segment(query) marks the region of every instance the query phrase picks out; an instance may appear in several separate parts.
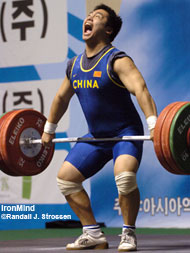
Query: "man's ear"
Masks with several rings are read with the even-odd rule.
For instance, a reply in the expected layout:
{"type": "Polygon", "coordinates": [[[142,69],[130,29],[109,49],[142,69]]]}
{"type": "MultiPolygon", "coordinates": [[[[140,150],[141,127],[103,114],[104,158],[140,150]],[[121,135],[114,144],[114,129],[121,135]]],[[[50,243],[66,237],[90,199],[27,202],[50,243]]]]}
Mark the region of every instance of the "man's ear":
{"type": "Polygon", "coordinates": [[[109,26],[107,26],[106,29],[106,34],[110,36],[113,32],[113,29],[109,26]]]}

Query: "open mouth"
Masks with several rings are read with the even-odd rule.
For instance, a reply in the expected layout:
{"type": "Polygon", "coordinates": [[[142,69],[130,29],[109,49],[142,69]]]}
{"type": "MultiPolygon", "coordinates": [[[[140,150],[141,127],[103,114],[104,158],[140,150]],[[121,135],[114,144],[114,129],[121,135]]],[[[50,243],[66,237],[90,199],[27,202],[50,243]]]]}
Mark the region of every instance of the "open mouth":
{"type": "Polygon", "coordinates": [[[86,23],[84,27],[84,33],[85,35],[89,35],[92,31],[92,24],[86,23]]]}

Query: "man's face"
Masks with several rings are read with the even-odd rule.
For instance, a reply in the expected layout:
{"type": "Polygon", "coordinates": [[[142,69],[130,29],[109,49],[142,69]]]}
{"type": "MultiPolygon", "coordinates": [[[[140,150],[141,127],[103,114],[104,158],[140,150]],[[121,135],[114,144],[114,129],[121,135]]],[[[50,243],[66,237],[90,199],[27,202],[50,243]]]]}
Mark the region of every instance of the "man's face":
{"type": "Polygon", "coordinates": [[[88,40],[94,38],[102,37],[103,35],[105,38],[106,32],[106,26],[108,19],[109,14],[104,10],[103,9],[99,9],[90,13],[86,18],[83,23],[83,40],[87,41],[88,40]]]}

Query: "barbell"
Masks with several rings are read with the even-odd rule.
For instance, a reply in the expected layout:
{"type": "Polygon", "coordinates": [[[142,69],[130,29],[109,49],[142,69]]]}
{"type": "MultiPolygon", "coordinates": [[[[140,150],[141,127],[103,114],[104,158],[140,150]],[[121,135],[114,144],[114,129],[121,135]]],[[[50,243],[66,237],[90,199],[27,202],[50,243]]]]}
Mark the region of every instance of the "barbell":
{"type": "MultiPolygon", "coordinates": [[[[75,142],[101,142],[132,141],[147,141],[151,140],[150,136],[128,136],[109,138],[85,138],[81,137],[61,138],[52,139],[53,145],[49,146],[43,146],[41,143],[41,138],[46,120],[46,117],[36,110],[30,109],[22,109],[20,110],[15,110],[4,114],[0,119],[0,169],[5,173],[11,176],[30,176],[39,174],[47,168],[53,157],[54,151],[54,143],[75,142]]],[[[190,102],[174,102],[163,109],[157,120],[154,132],[154,148],[158,159],[163,167],[168,171],[174,174],[183,175],[190,175],[190,102]]]]}

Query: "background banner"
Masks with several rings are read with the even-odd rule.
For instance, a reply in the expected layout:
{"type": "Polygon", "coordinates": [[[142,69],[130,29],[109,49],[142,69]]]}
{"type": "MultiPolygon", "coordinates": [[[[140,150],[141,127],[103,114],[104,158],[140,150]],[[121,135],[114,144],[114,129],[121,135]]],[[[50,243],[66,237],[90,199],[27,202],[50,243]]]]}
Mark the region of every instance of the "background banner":
{"type": "MultiPolygon", "coordinates": [[[[33,108],[41,112],[47,117],[51,103],[65,75],[67,61],[84,50],[85,45],[82,39],[82,22],[88,12],[100,1],[92,0],[74,0],[42,0],[36,1],[0,0],[0,114],[14,109],[27,108],[33,108]]],[[[176,101],[190,101],[190,75],[189,71],[190,59],[189,37],[190,25],[190,2],[186,0],[142,0],[102,1],[109,4],[119,13],[123,20],[123,26],[113,45],[131,56],[145,79],[148,87],[156,103],[159,114],[168,104],[176,101]]],[[[177,227],[186,228],[190,226],[190,176],[180,176],[169,173],[162,167],[157,159],[152,142],[145,142],[143,157],[137,178],[141,196],[140,210],[137,221],[137,227],[177,227]]],[[[0,172],[0,205],[15,205],[20,204],[35,205],[37,214],[60,214],[71,215],[71,219],[77,219],[61,194],[56,184],[56,175],[65,157],[74,144],[57,144],[53,160],[47,169],[39,175],[31,177],[12,177],[0,172]]],[[[98,222],[105,222],[106,226],[112,227],[118,227],[123,225],[113,173],[113,163],[111,160],[103,169],[92,178],[85,182],[84,186],[90,197],[95,216],[98,222]]],[[[67,137],[81,136],[88,131],[87,125],[76,96],[73,96],[68,111],[60,121],[56,137],[67,137]]],[[[11,229],[44,228],[47,221],[55,221],[54,217],[45,216],[45,219],[33,220],[6,220],[0,219],[0,230],[11,229]]],[[[145,133],[149,135],[144,117],[134,97],[133,99],[144,123],[145,133]]],[[[0,209],[0,215],[4,211],[0,209]]]]}

